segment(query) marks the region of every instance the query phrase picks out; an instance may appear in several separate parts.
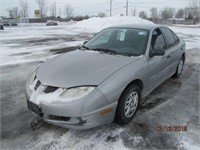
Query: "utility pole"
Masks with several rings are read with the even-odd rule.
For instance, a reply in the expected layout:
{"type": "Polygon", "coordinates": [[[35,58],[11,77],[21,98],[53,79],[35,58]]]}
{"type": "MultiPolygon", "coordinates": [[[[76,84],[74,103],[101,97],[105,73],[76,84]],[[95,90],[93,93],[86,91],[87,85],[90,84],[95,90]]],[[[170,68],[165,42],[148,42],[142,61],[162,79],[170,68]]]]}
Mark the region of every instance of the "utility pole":
{"type": "Polygon", "coordinates": [[[56,4],[54,1],[55,13],[55,18],[57,17],[57,13],[56,15],[57,11],[56,4]]]}
{"type": "Polygon", "coordinates": [[[59,7],[59,16],[61,19],[61,11],[59,7]]]}
{"type": "Polygon", "coordinates": [[[110,0],[110,16],[112,16],[112,1],[114,0],[110,0]]]}
{"type": "Polygon", "coordinates": [[[128,0],[126,2],[126,16],[128,16],[128,0]]]}

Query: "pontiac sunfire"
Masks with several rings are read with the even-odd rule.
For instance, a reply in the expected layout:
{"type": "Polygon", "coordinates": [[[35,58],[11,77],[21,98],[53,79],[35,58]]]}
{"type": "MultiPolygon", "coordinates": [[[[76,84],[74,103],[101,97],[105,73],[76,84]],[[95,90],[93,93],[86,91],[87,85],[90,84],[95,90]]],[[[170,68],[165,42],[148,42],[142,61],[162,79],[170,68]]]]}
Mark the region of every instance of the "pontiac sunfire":
{"type": "Polygon", "coordinates": [[[164,81],[172,76],[179,77],[182,72],[185,60],[185,42],[179,38],[173,31],[166,27],[150,24],[152,25],[126,25],[106,28],[97,34],[83,45],[80,49],[63,54],[46,62],[37,69],[28,80],[26,86],[26,95],[28,107],[34,113],[45,121],[52,124],[73,129],[86,129],[113,122],[114,120],[120,124],[125,124],[131,121],[135,115],[141,99],[150,93],[164,81]]]}

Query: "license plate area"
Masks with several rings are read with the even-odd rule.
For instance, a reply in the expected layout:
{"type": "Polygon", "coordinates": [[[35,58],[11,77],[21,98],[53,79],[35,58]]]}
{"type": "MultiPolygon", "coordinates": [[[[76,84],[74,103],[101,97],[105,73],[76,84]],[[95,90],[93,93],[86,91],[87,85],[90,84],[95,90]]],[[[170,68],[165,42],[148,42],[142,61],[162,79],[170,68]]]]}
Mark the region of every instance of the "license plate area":
{"type": "Polygon", "coordinates": [[[31,102],[32,101],[27,101],[28,109],[29,109],[34,112],[34,113],[40,117],[43,117],[43,113],[41,112],[41,108],[37,105],[31,102]]]}

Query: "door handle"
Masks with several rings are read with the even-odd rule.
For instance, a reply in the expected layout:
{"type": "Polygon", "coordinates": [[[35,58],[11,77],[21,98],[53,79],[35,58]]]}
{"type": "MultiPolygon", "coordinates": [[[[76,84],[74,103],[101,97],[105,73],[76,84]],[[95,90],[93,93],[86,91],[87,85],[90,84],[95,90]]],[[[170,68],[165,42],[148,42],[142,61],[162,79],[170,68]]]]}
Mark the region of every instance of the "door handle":
{"type": "Polygon", "coordinates": [[[172,56],[168,55],[167,58],[170,58],[172,56]]]}

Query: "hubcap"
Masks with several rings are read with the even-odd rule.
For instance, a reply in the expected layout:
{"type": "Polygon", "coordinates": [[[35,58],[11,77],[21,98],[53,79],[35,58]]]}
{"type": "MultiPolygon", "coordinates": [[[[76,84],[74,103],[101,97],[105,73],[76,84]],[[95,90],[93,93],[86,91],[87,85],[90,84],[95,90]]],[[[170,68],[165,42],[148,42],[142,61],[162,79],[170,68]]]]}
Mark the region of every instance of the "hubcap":
{"type": "Polygon", "coordinates": [[[181,59],[178,66],[178,75],[180,75],[182,71],[183,67],[183,60],[181,59]]]}
{"type": "Polygon", "coordinates": [[[137,92],[136,91],[132,91],[134,92],[131,92],[127,98],[125,103],[125,107],[124,112],[126,117],[129,118],[135,113],[138,103],[138,101],[139,97],[137,92]]]}

